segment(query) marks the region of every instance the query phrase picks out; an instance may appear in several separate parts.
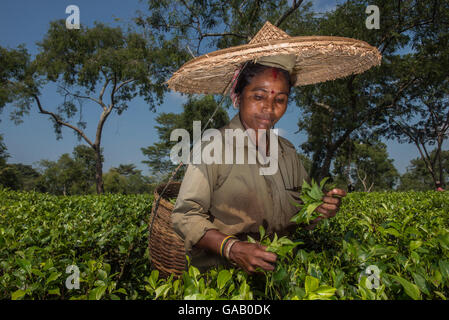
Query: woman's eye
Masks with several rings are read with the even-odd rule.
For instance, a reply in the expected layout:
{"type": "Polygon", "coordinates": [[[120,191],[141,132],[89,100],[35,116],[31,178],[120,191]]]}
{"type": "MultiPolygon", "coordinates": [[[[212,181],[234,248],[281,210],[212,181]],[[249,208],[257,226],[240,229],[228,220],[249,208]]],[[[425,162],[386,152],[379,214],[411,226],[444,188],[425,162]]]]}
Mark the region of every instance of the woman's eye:
{"type": "Polygon", "coordinates": [[[281,104],[285,103],[285,99],[276,99],[276,102],[280,104],[281,104]]]}
{"type": "Polygon", "coordinates": [[[257,95],[255,95],[254,98],[255,100],[259,100],[258,101],[263,99],[263,96],[257,95]]]}

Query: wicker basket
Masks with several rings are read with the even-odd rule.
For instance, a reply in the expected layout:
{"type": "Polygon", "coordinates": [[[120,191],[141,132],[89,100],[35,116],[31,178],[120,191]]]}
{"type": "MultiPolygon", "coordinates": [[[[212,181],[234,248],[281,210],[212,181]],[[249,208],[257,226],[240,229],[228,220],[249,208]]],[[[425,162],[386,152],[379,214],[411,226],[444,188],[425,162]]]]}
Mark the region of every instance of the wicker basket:
{"type": "MultiPolygon", "coordinates": [[[[179,277],[185,269],[186,263],[185,250],[183,241],[174,231],[171,220],[171,215],[174,205],[168,200],[171,198],[176,198],[179,192],[180,186],[180,182],[171,182],[168,186],[160,200],[157,210],[157,214],[155,215],[155,202],[153,205],[149,221],[149,250],[150,260],[154,268],[158,269],[161,276],[166,277],[172,274],[179,277]]],[[[157,187],[154,193],[154,201],[156,202],[160,194],[166,185],[162,184],[157,187]]]]}

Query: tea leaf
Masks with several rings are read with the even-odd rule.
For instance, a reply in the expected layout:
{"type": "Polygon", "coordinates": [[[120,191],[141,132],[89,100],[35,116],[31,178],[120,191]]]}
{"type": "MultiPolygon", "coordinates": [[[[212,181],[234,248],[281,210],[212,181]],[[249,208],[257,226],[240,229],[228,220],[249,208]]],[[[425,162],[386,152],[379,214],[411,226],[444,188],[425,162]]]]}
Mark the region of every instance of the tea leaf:
{"type": "Polygon", "coordinates": [[[25,297],[26,291],[22,290],[18,290],[14,292],[13,292],[11,296],[12,301],[13,300],[17,300],[23,297],[24,295],[25,297]]]}
{"type": "Polygon", "coordinates": [[[227,270],[221,270],[218,275],[217,280],[217,286],[219,289],[223,289],[227,283],[231,278],[232,277],[231,273],[227,270]]]}
{"type": "Polygon", "coordinates": [[[415,300],[417,300],[421,299],[421,296],[419,288],[414,284],[403,278],[399,276],[396,276],[392,275],[391,277],[400,283],[404,289],[406,294],[410,297],[415,300]]]}

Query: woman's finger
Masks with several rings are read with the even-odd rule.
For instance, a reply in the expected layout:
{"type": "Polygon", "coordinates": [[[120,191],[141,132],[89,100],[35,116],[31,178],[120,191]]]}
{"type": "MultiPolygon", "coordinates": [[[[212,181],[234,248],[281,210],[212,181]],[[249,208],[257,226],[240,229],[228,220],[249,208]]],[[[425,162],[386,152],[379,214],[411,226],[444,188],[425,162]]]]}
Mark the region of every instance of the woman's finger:
{"type": "Polygon", "coordinates": [[[326,218],[334,217],[336,214],[337,209],[331,210],[330,210],[325,207],[322,207],[326,204],[322,204],[315,210],[320,213],[326,218]]]}
{"type": "Polygon", "coordinates": [[[340,204],[341,200],[340,199],[328,196],[324,196],[322,200],[322,201],[326,203],[333,204],[337,205],[340,204]]]}
{"type": "Polygon", "coordinates": [[[323,210],[324,209],[330,212],[335,211],[337,211],[338,207],[337,205],[333,204],[324,203],[320,206],[323,210]]]}
{"type": "Polygon", "coordinates": [[[326,196],[331,197],[334,195],[336,195],[342,197],[346,196],[346,191],[345,191],[341,189],[335,188],[326,193],[326,196]]]}
{"type": "Polygon", "coordinates": [[[274,263],[277,259],[277,255],[275,253],[271,252],[267,252],[266,250],[266,246],[263,246],[259,244],[259,248],[261,249],[261,252],[260,252],[256,255],[266,261],[274,263]]]}
{"type": "Polygon", "coordinates": [[[275,266],[262,260],[259,260],[258,265],[257,263],[257,267],[259,267],[265,270],[269,271],[273,271],[275,268],[275,266]]]}

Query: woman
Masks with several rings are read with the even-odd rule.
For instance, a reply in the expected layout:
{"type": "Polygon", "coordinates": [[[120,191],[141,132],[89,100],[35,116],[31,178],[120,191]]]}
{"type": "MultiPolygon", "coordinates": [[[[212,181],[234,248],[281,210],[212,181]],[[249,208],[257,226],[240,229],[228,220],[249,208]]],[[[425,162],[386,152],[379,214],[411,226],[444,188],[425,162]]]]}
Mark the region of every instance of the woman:
{"type": "MultiPolygon", "coordinates": [[[[302,165],[298,160],[295,149],[287,140],[280,138],[280,149],[285,153],[279,157],[279,166],[293,169],[280,171],[273,176],[262,176],[256,172],[259,164],[210,165],[189,165],[173,212],[172,219],[175,229],[187,242],[186,251],[192,254],[192,264],[203,269],[223,262],[220,256],[227,248],[221,248],[224,239],[231,234],[238,236],[243,240],[247,235],[256,233],[260,225],[264,225],[267,231],[282,233],[289,227],[289,220],[298,210],[288,200],[297,200],[299,193],[295,192],[307,176],[302,165]],[[280,207],[280,212],[270,212],[272,207],[280,207]],[[253,196],[256,189],[259,196],[253,196]],[[278,203],[272,204],[274,198],[278,203]],[[239,186],[240,181],[246,181],[239,186]]],[[[242,72],[235,87],[239,111],[231,123],[245,130],[250,128],[256,131],[260,129],[270,130],[286,111],[291,87],[290,76],[287,70],[259,64],[248,64],[242,72]]],[[[228,255],[230,261],[237,264],[250,274],[258,267],[267,270],[273,270],[277,254],[266,252],[263,246],[242,241],[233,243],[227,242],[226,246],[232,244],[228,255]]],[[[334,217],[340,204],[340,199],[332,197],[334,195],[345,196],[345,191],[335,188],[324,197],[324,203],[316,210],[325,218],[334,217]]],[[[317,223],[319,219],[312,223],[312,227],[317,223]]]]}
{"type": "MultiPolygon", "coordinates": [[[[191,257],[191,263],[202,270],[221,264],[236,264],[251,274],[259,267],[265,270],[273,270],[277,255],[266,251],[262,245],[245,242],[249,234],[255,238],[261,225],[270,234],[275,232],[279,235],[288,234],[294,226],[289,220],[299,210],[292,202],[299,202],[299,191],[303,181],[309,179],[297,155],[294,146],[286,139],[278,136],[278,170],[273,175],[261,175],[259,171],[261,164],[189,164],[184,177],[172,215],[174,229],[184,241],[187,254],[191,257]]],[[[231,94],[239,108],[239,112],[228,125],[219,130],[223,133],[226,129],[241,130],[253,129],[257,133],[271,129],[286,112],[291,86],[320,82],[363,71],[380,62],[377,49],[353,39],[330,37],[299,37],[293,38],[267,22],[249,44],[219,51],[194,59],[177,71],[169,81],[169,87],[178,91],[190,93],[210,93],[225,92],[227,87],[221,80],[235,66],[236,62],[245,63],[237,78],[231,94]],[[272,54],[278,50],[282,50],[282,54],[272,54]],[[273,38],[267,43],[267,34],[273,38]],[[204,67],[208,63],[212,65],[209,69],[204,67]]],[[[322,215],[306,227],[312,229],[320,220],[334,217],[338,210],[341,200],[333,195],[343,197],[347,194],[339,188],[328,192],[323,199],[323,204],[315,210],[322,215]]],[[[269,139],[265,150],[270,151],[269,139]]],[[[256,144],[259,140],[255,139],[256,148],[264,147],[256,144]]],[[[247,152],[249,142],[243,146],[247,152]]]]}

